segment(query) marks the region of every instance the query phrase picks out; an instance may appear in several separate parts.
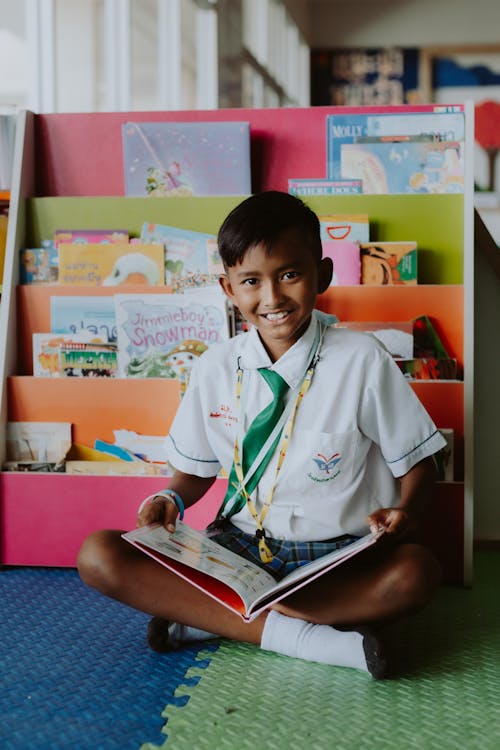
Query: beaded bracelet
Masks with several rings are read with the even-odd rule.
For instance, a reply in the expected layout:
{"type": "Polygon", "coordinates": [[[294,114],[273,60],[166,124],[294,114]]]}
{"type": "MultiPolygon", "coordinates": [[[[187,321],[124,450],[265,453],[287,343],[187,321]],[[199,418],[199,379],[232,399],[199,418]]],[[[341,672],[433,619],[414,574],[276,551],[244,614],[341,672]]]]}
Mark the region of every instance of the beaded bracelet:
{"type": "Polygon", "coordinates": [[[138,514],[149,504],[154,500],[154,498],[159,496],[172,501],[176,506],[179,512],[179,519],[182,521],[184,517],[185,507],[180,495],[172,489],[167,488],[154,493],[143,500],[138,510],[138,514]]]}

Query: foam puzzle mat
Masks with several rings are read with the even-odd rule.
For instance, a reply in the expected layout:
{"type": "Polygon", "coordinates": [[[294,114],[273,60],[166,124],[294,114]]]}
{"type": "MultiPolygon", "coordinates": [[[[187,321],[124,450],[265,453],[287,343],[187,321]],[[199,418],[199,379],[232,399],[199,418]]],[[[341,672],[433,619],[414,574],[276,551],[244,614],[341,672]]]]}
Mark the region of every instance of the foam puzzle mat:
{"type": "Polygon", "coordinates": [[[2,680],[0,695],[0,747],[4,750],[233,750],[288,750],[294,748],[325,750],[500,750],[500,596],[500,552],[478,553],[473,589],[445,587],[426,611],[386,631],[400,672],[393,679],[377,683],[367,674],[289,659],[247,645],[222,641],[161,656],[150,651],[144,642],[148,617],[108,600],[83,586],[74,570],[3,569],[0,573],[0,657],[2,680]]]}

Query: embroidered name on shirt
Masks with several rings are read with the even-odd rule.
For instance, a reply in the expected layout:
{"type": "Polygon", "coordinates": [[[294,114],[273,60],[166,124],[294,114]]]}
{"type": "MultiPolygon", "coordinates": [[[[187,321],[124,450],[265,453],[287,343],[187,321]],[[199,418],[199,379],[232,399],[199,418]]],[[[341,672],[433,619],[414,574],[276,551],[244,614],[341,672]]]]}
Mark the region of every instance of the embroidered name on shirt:
{"type": "Polygon", "coordinates": [[[322,454],[316,453],[317,457],[313,457],[312,461],[316,464],[317,468],[315,474],[309,472],[308,477],[314,481],[319,482],[325,482],[330,481],[340,474],[340,469],[333,471],[336,465],[341,461],[341,457],[339,453],[335,453],[329,457],[326,457],[322,454]]]}
{"type": "Polygon", "coordinates": [[[226,404],[221,404],[217,411],[210,411],[209,416],[212,419],[220,419],[224,420],[225,426],[231,426],[238,422],[238,417],[233,415],[231,412],[231,407],[226,404]]]}

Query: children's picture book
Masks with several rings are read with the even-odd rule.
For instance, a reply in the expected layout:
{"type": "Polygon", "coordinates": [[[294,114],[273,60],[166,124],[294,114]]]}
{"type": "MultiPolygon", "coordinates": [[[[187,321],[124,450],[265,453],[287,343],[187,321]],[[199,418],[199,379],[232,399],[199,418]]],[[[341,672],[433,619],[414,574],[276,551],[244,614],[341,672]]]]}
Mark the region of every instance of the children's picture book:
{"type": "Polygon", "coordinates": [[[361,243],[361,283],[367,285],[417,285],[417,243],[413,241],[390,241],[384,242],[361,243]]]}
{"type": "Polygon", "coordinates": [[[139,378],[153,377],[186,379],[194,362],[209,346],[229,339],[228,320],[224,294],[217,288],[201,288],[181,294],[114,294],[117,327],[119,371],[120,377],[139,378]]]}
{"type": "Polygon", "coordinates": [[[125,196],[172,196],[247,195],[251,193],[250,141],[250,124],[246,122],[127,122],[122,127],[122,133],[125,185],[125,196]]]}
{"type": "Polygon", "coordinates": [[[410,138],[401,140],[373,140],[340,145],[340,175],[345,179],[358,179],[362,180],[364,194],[371,194],[464,193],[464,170],[463,143],[458,141],[432,141],[414,140],[410,138]]]}
{"type": "Polygon", "coordinates": [[[62,243],[78,243],[82,244],[91,243],[99,243],[103,244],[114,243],[129,243],[129,234],[127,230],[123,229],[57,229],[54,234],[54,243],[57,248],[62,243]]]}
{"type": "Polygon", "coordinates": [[[356,330],[373,335],[381,342],[393,357],[408,359],[412,359],[414,355],[413,325],[411,321],[386,322],[366,321],[343,321],[333,324],[333,328],[346,328],[352,330],[356,330]]]}
{"type": "Polygon", "coordinates": [[[328,195],[347,194],[359,194],[363,192],[361,180],[333,180],[306,178],[302,179],[298,178],[295,179],[291,178],[288,181],[288,192],[293,195],[300,196],[328,195]]]}
{"type": "Polygon", "coordinates": [[[216,235],[166,225],[151,223],[144,223],[141,232],[142,241],[148,243],[161,243],[164,248],[165,256],[165,283],[170,286],[174,292],[181,291],[188,288],[211,285],[218,283],[218,276],[224,272],[222,261],[218,252],[216,235]]]}
{"type": "Polygon", "coordinates": [[[52,242],[48,242],[43,246],[39,248],[29,248],[20,250],[20,284],[51,284],[58,283],[59,271],[58,250],[52,242]]]}
{"type": "Polygon", "coordinates": [[[271,605],[336,567],[375,543],[381,534],[370,533],[349,545],[299,567],[279,581],[264,569],[218,544],[204,532],[196,530],[177,520],[175,533],[167,532],[163,526],[157,525],[145,526],[123,534],[123,538],[167,568],[232,611],[238,614],[246,621],[251,621],[271,605]]]}
{"type": "Polygon", "coordinates": [[[69,342],[60,345],[60,364],[61,374],[66,377],[116,377],[118,368],[116,344],[112,343],[69,342]]]}
{"type": "Polygon", "coordinates": [[[60,377],[64,375],[61,359],[61,352],[63,348],[75,344],[103,344],[107,342],[107,339],[96,336],[87,331],[83,331],[77,334],[33,333],[33,375],[36,377],[60,377]]]}
{"type": "Polygon", "coordinates": [[[329,241],[322,241],[323,257],[327,257],[331,259],[333,263],[333,275],[329,286],[338,286],[359,285],[361,282],[361,265],[360,248],[359,243],[345,240],[331,240],[329,241]]]}
{"type": "MultiPolygon", "coordinates": [[[[457,105],[449,106],[436,104],[410,107],[405,111],[395,111],[388,108],[375,111],[364,111],[326,115],[327,168],[327,178],[335,180],[347,179],[342,172],[342,151],[345,146],[354,145],[371,145],[385,142],[389,144],[394,143],[401,145],[424,143],[456,142],[460,143],[464,142],[465,124],[463,107],[457,105]]],[[[350,179],[361,179],[363,183],[363,192],[381,192],[366,184],[366,177],[357,174],[346,177],[350,179]]]]}
{"type": "Polygon", "coordinates": [[[81,295],[55,295],[50,297],[50,324],[52,333],[67,334],[77,334],[88,332],[109,342],[116,342],[117,336],[114,301],[112,296],[97,295],[91,296],[81,295]]]}
{"type": "Polygon", "coordinates": [[[127,243],[62,243],[58,246],[59,258],[59,283],[70,285],[109,286],[119,286],[125,284],[142,284],[152,286],[161,286],[165,284],[164,265],[164,248],[160,245],[152,243],[131,244],[127,243]]]}
{"type": "Polygon", "coordinates": [[[333,214],[331,215],[319,215],[321,240],[324,241],[333,241],[346,240],[352,242],[365,243],[369,242],[369,218],[367,214],[333,214]]]}

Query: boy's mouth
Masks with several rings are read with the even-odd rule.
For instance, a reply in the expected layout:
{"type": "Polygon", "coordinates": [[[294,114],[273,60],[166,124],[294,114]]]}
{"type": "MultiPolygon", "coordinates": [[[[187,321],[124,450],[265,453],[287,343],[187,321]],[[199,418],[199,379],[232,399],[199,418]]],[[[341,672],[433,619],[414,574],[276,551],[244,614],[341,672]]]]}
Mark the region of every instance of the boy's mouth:
{"type": "Polygon", "coordinates": [[[289,311],[278,311],[280,312],[275,312],[264,314],[263,315],[264,318],[270,321],[278,321],[283,320],[289,315],[289,311]]]}

